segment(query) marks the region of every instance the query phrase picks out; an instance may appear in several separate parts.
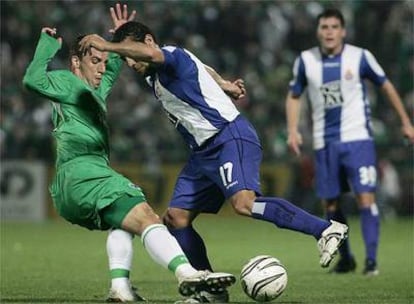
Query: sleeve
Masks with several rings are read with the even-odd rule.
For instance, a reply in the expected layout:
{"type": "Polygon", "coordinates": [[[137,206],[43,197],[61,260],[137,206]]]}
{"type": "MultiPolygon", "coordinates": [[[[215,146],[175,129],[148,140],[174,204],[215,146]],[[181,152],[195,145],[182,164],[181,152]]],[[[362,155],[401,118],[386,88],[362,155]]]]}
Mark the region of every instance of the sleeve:
{"type": "Polygon", "coordinates": [[[106,66],[106,70],[104,74],[100,85],[98,89],[98,93],[105,101],[106,99],[110,93],[115,82],[118,78],[123,64],[123,62],[118,54],[112,53],[109,54],[108,62],[106,66]]]}
{"type": "Polygon", "coordinates": [[[293,78],[290,82],[289,84],[291,92],[292,92],[293,96],[298,97],[302,94],[305,89],[307,85],[307,81],[306,77],[305,68],[304,62],[301,56],[300,56],[296,58],[296,59],[293,66],[293,78]]]}
{"type": "Polygon", "coordinates": [[[159,71],[162,72],[163,76],[169,78],[182,78],[191,77],[194,70],[194,64],[195,64],[188,54],[187,54],[185,50],[181,48],[170,46],[166,46],[161,49],[164,55],[164,63],[159,66],[159,71]]]}
{"type": "Polygon", "coordinates": [[[177,65],[176,54],[176,50],[179,50],[175,47],[167,46],[168,47],[164,47],[161,49],[164,55],[165,60],[163,64],[160,66],[163,67],[165,69],[169,69],[174,70],[177,65]]]}
{"type": "Polygon", "coordinates": [[[375,85],[380,86],[387,80],[387,78],[384,71],[375,58],[372,53],[367,50],[364,50],[361,58],[360,71],[361,78],[366,78],[373,82],[375,85]]]}
{"type": "Polygon", "coordinates": [[[45,33],[41,33],[41,34],[33,59],[27,69],[23,79],[23,84],[28,88],[54,101],[58,102],[66,99],[70,93],[70,82],[66,81],[62,81],[62,77],[59,77],[59,74],[53,72],[49,73],[47,71],[47,66],[61,47],[57,40],[55,38],[51,37],[45,33]]]}

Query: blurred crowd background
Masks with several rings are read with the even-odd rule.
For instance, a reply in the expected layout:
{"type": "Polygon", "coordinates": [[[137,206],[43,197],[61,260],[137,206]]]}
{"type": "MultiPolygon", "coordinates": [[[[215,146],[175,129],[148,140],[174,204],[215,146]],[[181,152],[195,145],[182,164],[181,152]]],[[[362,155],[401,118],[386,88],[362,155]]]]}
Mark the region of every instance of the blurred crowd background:
{"type": "MultiPolygon", "coordinates": [[[[263,143],[265,163],[289,163],[296,174],[287,196],[302,198],[309,195],[313,200],[311,130],[307,106],[304,107],[302,129],[305,140],[305,155],[298,161],[287,151],[284,103],[294,59],[303,50],[315,45],[315,17],[327,6],[341,9],[346,19],[348,35],[347,42],[366,48],[372,51],[401,95],[412,118],[414,109],[413,73],[414,69],[413,42],[414,1],[222,1],[128,1],[129,8],[138,10],[138,19],[152,28],[160,44],[174,44],[187,48],[228,79],[244,78],[249,93],[246,98],[237,102],[240,109],[256,126],[263,143]]],[[[41,160],[53,165],[54,151],[51,135],[52,126],[50,120],[51,106],[47,101],[23,89],[21,81],[26,68],[32,57],[42,26],[56,27],[64,40],[64,46],[50,66],[52,69],[68,67],[68,43],[80,34],[97,33],[108,37],[111,21],[107,10],[117,2],[68,0],[54,1],[5,1],[1,0],[1,80],[0,149],[1,159],[20,159],[41,160]]],[[[111,133],[111,161],[116,162],[135,162],[144,163],[155,172],[160,164],[185,161],[188,152],[182,140],[166,118],[148,88],[136,75],[125,68],[109,99],[109,118],[111,133]]],[[[376,88],[369,86],[376,141],[378,149],[381,184],[378,200],[392,201],[402,213],[413,212],[413,147],[405,144],[401,135],[399,120],[376,88]]]]}

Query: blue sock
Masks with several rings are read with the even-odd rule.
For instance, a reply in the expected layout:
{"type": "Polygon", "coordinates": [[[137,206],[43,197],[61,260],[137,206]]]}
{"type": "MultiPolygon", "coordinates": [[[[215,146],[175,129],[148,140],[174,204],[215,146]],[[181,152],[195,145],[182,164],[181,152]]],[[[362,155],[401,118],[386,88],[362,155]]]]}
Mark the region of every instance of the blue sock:
{"type": "Polygon", "coordinates": [[[253,205],[252,212],[253,218],[259,219],[273,223],[280,228],[284,228],[305,233],[305,234],[312,235],[317,239],[319,239],[323,230],[330,226],[330,222],[319,218],[308,213],[302,209],[281,198],[271,197],[257,197],[253,205]]]}
{"type": "Polygon", "coordinates": [[[178,229],[169,229],[170,232],[177,240],[187,257],[193,267],[198,270],[208,270],[212,271],[212,268],[208,259],[207,255],[207,251],[203,240],[197,232],[192,226],[189,226],[184,228],[178,229]]]}
{"type": "MultiPolygon", "coordinates": [[[[329,220],[333,220],[347,225],[348,224],[346,219],[342,211],[338,206],[336,210],[337,211],[327,211],[326,214],[326,218],[329,220]]],[[[349,238],[348,236],[343,242],[339,249],[340,256],[346,259],[352,258],[354,256],[353,255],[350,248],[349,238]]],[[[349,236],[349,232],[348,230],[348,234],[349,236]]]]}
{"type": "Polygon", "coordinates": [[[376,261],[379,236],[379,226],[380,226],[378,209],[376,204],[374,204],[370,207],[361,209],[360,211],[361,217],[361,227],[364,241],[366,249],[366,258],[369,260],[376,261]]]}

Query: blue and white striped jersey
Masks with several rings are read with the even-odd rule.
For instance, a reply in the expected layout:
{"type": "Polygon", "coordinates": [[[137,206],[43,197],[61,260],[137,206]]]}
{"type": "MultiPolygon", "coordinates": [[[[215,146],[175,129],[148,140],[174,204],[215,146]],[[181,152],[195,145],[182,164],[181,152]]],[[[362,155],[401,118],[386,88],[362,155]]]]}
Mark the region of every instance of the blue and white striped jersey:
{"type": "Polygon", "coordinates": [[[170,120],[181,134],[192,149],[199,147],[207,140],[215,135],[238,116],[239,112],[233,103],[230,97],[227,96],[207,71],[203,63],[194,55],[187,50],[181,48],[170,46],[166,46],[161,49],[165,58],[165,62],[157,68],[155,75],[149,79],[149,83],[153,89],[155,97],[160,101],[170,120]]]}
{"type": "Polygon", "coordinates": [[[333,56],[323,55],[318,47],[311,48],[302,52],[295,62],[293,69],[294,78],[290,83],[291,92],[295,96],[300,96],[307,87],[312,110],[314,150],[322,148],[328,143],[337,141],[346,142],[373,138],[370,123],[370,110],[366,87],[363,79],[370,79],[376,86],[381,86],[386,80],[385,73],[373,55],[367,50],[346,43],[341,53],[333,56]]]}

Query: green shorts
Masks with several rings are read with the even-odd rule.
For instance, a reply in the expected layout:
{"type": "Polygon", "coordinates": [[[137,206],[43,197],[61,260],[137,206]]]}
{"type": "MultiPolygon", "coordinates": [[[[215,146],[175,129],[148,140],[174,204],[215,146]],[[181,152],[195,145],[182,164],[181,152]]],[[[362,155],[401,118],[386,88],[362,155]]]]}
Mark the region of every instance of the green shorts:
{"type": "Polygon", "coordinates": [[[95,156],[82,156],[72,160],[62,165],[58,168],[55,176],[49,188],[57,213],[70,222],[87,228],[93,230],[106,230],[113,227],[119,228],[125,215],[136,205],[147,200],[145,196],[140,188],[132,183],[131,181],[112,169],[104,158],[95,156]]]}

